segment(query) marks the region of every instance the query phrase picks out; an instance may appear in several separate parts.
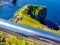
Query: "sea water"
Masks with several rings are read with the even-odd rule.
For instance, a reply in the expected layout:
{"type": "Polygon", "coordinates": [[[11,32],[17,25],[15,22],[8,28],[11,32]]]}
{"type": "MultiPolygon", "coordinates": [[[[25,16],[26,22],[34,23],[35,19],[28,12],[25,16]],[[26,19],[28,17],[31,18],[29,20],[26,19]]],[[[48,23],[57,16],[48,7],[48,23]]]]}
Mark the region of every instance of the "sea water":
{"type": "MultiPolygon", "coordinates": [[[[56,23],[60,25],[60,0],[17,0],[17,6],[20,6],[18,7],[28,4],[34,4],[39,5],[43,5],[47,7],[47,15],[46,19],[52,20],[51,21],[56,23]]],[[[6,5],[0,6],[0,18],[8,19],[12,17],[17,9],[16,6],[14,9],[14,6],[12,6],[10,4],[6,5]]]]}

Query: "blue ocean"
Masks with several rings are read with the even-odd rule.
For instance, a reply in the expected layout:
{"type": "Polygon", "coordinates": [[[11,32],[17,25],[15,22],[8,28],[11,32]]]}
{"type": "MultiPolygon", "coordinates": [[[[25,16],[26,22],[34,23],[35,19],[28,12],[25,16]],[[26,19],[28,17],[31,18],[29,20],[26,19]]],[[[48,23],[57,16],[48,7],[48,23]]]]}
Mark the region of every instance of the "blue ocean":
{"type": "MultiPolygon", "coordinates": [[[[0,18],[3,18],[8,20],[9,19],[13,16],[16,10],[18,10],[18,7],[23,6],[27,4],[31,4],[42,5],[47,7],[47,15],[46,19],[48,19],[52,21],[53,22],[58,23],[56,24],[60,25],[60,0],[17,0],[17,2],[16,6],[12,5],[13,4],[8,4],[0,5],[0,18]]],[[[6,0],[8,2],[11,0],[6,0]]]]}

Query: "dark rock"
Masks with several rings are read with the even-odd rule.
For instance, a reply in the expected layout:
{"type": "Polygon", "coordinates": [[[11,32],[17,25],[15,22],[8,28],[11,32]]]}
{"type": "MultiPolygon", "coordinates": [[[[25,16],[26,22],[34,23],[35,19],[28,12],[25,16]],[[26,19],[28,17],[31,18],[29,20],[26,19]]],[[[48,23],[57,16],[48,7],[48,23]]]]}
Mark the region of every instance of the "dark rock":
{"type": "Polygon", "coordinates": [[[53,22],[49,20],[45,20],[44,25],[45,25],[49,28],[56,30],[59,30],[59,26],[53,22]]]}

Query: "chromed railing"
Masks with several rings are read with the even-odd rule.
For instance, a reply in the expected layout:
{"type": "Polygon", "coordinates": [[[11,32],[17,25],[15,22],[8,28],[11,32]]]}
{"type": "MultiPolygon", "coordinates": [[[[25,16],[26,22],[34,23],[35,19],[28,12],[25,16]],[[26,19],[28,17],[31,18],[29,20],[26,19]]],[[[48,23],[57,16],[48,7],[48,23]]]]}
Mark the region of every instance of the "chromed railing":
{"type": "Polygon", "coordinates": [[[35,28],[34,28],[20,24],[19,24],[9,21],[2,19],[0,19],[0,30],[14,35],[20,37],[24,38],[30,41],[32,41],[36,43],[38,43],[44,45],[42,44],[49,45],[60,45],[60,34],[56,34],[43,30],[35,28]]]}

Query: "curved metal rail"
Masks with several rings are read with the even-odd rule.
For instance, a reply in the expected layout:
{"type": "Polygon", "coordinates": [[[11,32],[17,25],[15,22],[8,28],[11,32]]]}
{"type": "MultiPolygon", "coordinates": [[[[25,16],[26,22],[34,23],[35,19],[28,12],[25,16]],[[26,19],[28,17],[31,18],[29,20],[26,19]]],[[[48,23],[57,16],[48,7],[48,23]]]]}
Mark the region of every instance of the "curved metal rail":
{"type": "Polygon", "coordinates": [[[34,28],[20,24],[19,24],[12,22],[2,19],[0,19],[0,30],[14,35],[20,37],[24,38],[30,41],[32,41],[36,43],[38,43],[44,45],[44,44],[47,45],[60,45],[60,35],[59,34],[55,34],[50,32],[48,32],[44,30],[34,28]]]}

